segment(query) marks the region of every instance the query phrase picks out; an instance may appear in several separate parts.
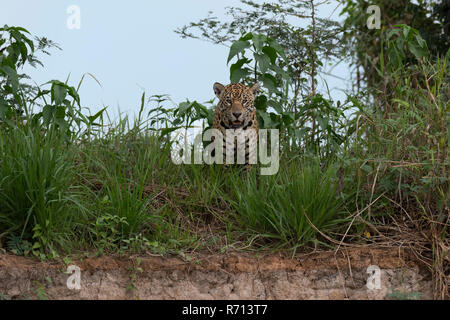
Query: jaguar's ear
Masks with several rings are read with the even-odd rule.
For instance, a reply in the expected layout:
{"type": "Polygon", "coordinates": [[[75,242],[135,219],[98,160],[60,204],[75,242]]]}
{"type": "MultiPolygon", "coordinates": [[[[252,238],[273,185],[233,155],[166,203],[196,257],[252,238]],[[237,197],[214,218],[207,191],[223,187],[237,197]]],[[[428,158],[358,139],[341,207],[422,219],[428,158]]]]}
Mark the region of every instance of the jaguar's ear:
{"type": "Polygon", "coordinates": [[[225,88],[225,86],[220,83],[216,82],[213,87],[214,91],[214,92],[219,99],[220,99],[221,94],[225,88]]]}
{"type": "Polygon", "coordinates": [[[259,83],[255,83],[250,89],[254,97],[256,97],[259,93],[260,87],[259,83]]]}

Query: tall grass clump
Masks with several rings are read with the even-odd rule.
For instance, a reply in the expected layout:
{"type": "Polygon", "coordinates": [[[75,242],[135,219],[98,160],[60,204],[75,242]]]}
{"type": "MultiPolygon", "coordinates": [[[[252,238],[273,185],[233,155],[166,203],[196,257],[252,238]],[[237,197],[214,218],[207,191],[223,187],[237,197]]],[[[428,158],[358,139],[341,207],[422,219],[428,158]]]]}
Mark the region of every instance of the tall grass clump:
{"type": "Polygon", "coordinates": [[[170,146],[162,141],[159,135],[148,129],[147,124],[136,119],[132,124],[126,116],[120,118],[117,123],[103,123],[103,117],[100,118],[101,130],[92,135],[79,146],[79,159],[77,169],[84,188],[89,213],[84,225],[80,225],[80,235],[86,240],[87,247],[94,247],[103,252],[116,252],[123,249],[150,250],[161,253],[168,249],[178,249],[182,243],[191,242],[191,232],[185,232],[180,229],[180,217],[174,210],[176,206],[168,202],[171,193],[181,181],[178,172],[181,168],[172,164],[170,157],[170,146]]]}
{"type": "Polygon", "coordinates": [[[287,167],[276,175],[272,176],[261,176],[259,183],[256,179],[242,180],[236,180],[232,188],[234,201],[232,203],[242,228],[247,232],[256,233],[265,238],[280,240],[282,245],[294,248],[307,244],[320,238],[319,231],[327,233],[345,218],[344,202],[337,192],[336,169],[334,165],[329,165],[325,168],[321,168],[320,164],[316,161],[311,162],[295,159],[290,162],[283,162],[287,167]]]}
{"type": "Polygon", "coordinates": [[[353,199],[355,212],[366,221],[368,226],[376,233],[382,232],[385,240],[391,245],[409,246],[427,263],[433,272],[436,288],[435,292],[436,298],[443,298],[447,293],[448,284],[445,275],[450,271],[448,229],[450,221],[448,200],[450,196],[449,187],[449,174],[450,164],[448,156],[449,137],[450,97],[449,77],[450,73],[450,51],[444,56],[431,56],[427,44],[421,37],[418,31],[405,25],[399,25],[382,36],[385,45],[379,62],[375,67],[383,82],[378,89],[375,100],[366,104],[354,99],[354,104],[358,109],[354,120],[355,134],[351,149],[351,156],[346,160],[354,165],[347,168],[346,175],[347,182],[356,186],[356,195],[353,199]]]}
{"type": "Polygon", "coordinates": [[[63,245],[70,236],[72,223],[79,213],[77,206],[79,200],[77,190],[71,187],[75,178],[72,162],[73,158],[73,149],[66,144],[65,137],[54,132],[43,134],[38,126],[26,125],[19,127],[0,126],[0,232],[8,236],[10,246],[19,251],[25,242],[33,243],[33,249],[43,248],[48,249],[53,249],[55,245],[63,245]]]}
{"type": "MultiPolygon", "coordinates": [[[[146,187],[151,183],[153,170],[160,150],[156,146],[152,136],[148,136],[135,130],[125,130],[124,126],[119,124],[116,129],[109,132],[103,137],[99,139],[95,138],[85,144],[84,151],[86,163],[91,165],[85,168],[84,176],[87,182],[101,182],[101,188],[96,196],[98,208],[93,209],[100,215],[112,215],[123,219],[119,229],[121,237],[128,237],[142,230],[151,217],[150,207],[152,195],[146,187]]],[[[127,118],[121,121],[127,123],[127,118]]]]}

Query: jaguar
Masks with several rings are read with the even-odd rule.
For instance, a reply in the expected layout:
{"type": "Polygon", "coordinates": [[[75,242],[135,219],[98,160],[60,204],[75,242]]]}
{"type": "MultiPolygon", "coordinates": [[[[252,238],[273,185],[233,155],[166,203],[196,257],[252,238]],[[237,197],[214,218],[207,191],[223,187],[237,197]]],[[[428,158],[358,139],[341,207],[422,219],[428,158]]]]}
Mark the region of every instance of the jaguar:
{"type": "Polygon", "coordinates": [[[254,103],[260,89],[260,85],[256,82],[253,86],[249,87],[241,83],[236,83],[225,86],[217,81],[213,86],[214,92],[219,101],[215,110],[212,128],[217,129],[222,133],[223,139],[223,160],[226,161],[226,150],[227,144],[233,143],[233,145],[228,145],[229,150],[233,150],[234,156],[233,161],[237,156],[239,147],[244,147],[244,146],[237,143],[245,143],[245,170],[249,171],[252,163],[256,162],[256,157],[258,134],[258,122],[254,103]],[[227,135],[233,134],[232,140],[226,139],[227,135]],[[237,138],[241,135],[241,139],[237,138]]]}

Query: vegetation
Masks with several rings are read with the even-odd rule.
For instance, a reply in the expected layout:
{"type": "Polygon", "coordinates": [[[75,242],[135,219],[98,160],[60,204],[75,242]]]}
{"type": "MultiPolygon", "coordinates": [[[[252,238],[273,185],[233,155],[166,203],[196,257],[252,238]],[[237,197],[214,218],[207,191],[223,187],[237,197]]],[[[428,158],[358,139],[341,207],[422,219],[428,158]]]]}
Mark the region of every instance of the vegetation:
{"type": "Polygon", "coordinates": [[[276,175],[262,176],[257,167],[245,177],[239,168],[203,165],[176,165],[171,160],[172,138],[177,129],[187,129],[200,122],[206,128],[211,125],[214,107],[213,101],[204,104],[189,100],[176,105],[165,95],[141,96],[138,118],[124,116],[115,123],[108,122],[108,110],[104,109],[93,115],[84,113],[78,93],[82,80],[76,87],[53,79],[40,88],[27,85],[26,76],[18,74],[25,63],[37,64],[36,53],[54,45],[47,40],[33,39],[23,27],[0,27],[0,248],[20,255],[35,255],[45,260],[79,252],[111,253],[150,252],[159,254],[176,253],[188,258],[187,253],[207,249],[218,252],[230,250],[287,250],[293,253],[315,246],[329,247],[355,244],[411,247],[433,272],[436,299],[448,296],[449,251],[449,170],[448,149],[449,143],[450,49],[425,40],[424,31],[396,18],[372,34],[362,33],[352,15],[363,17],[364,1],[348,1],[342,12],[348,15],[343,27],[336,22],[317,19],[315,1],[300,1],[294,6],[291,1],[279,0],[280,5],[260,5],[244,0],[255,12],[230,10],[235,20],[220,26],[218,30],[237,30],[222,36],[214,31],[217,21],[211,18],[178,30],[183,36],[193,36],[188,28],[204,28],[203,37],[216,43],[229,44],[230,82],[259,83],[264,87],[256,103],[261,127],[280,129],[280,169],[276,175]],[[351,57],[365,77],[355,77],[355,92],[349,92],[346,101],[336,101],[318,92],[316,85],[322,62],[343,48],[332,49],[333,44],[348,38],[351,33],[359,35],[341,45],[352,48],[351,57]],[[314,22],[308,29],[294,28],[275,15],[268,19],[267,13],[306,17],[314,22]],[[369,36],[374,38],[377,46],[363,47],[369,36]],[[298,56],[300,48],[307,53],[298,56]]]}

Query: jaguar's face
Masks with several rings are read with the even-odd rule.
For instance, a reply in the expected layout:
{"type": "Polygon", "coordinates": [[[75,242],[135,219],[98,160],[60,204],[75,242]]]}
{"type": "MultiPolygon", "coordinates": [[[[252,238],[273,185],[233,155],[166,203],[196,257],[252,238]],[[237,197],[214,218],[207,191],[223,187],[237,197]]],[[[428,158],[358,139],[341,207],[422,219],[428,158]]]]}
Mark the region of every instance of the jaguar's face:
{"type": "Polygon", "coordinates": [[[236,129],[250,126],[253,118],[253,114],[255,110],[254,104],[254,100],[256,97],[259,90],[259,84],[257,83],[251,87],[248,87],[242,84],[232,84],[225,86],[219,83],[214,83],[214,90],[216,95],[219,99],[220,121],[220,125],[226,128],[236,129]]]}

